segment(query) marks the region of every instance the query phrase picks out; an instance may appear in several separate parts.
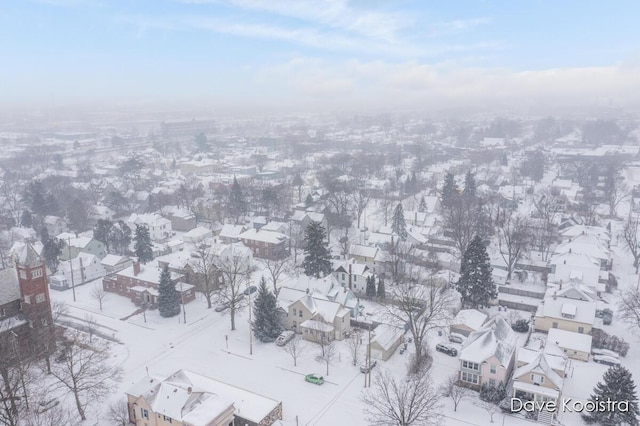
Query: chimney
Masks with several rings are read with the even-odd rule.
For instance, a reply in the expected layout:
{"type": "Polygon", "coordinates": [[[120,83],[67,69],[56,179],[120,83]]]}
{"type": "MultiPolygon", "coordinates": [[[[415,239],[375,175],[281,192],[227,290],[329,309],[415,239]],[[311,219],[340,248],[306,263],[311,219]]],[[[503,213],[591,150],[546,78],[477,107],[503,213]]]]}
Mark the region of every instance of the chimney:
{"type": "Polygon", "coordinates": [[[563,283],[561,279],[559,282],[559,289],[562,290],[562,285],[563,283]]]}
{"type": "Polygon", "coordinates": [[[352,265],[353,264],[349,263],[348,274],[349,272],[349,289],[352,289],[352,265]]]}
{"type": "Polygon", "coordinates": [[[192,388],[190,385],[187,389],[187,393],[190,394],[192,393],[192,388]]]}
{"type": "Polygon", "coordinates": [[[139,261],[135,261],[133,265],[133,270],[134,276],[137,276],[140,272],[141,269],[139,261]]]}

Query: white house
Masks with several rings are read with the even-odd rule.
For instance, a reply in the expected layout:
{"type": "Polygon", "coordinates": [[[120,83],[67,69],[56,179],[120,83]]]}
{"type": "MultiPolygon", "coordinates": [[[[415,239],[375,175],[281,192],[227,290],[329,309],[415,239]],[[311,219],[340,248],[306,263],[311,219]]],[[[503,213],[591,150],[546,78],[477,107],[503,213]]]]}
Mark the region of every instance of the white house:
{"type": "Polygon", "coordinates": [[[141,214],[134,213],[127,219],[126,223],[135,234],[136,225],[145,226],[148,228],[151,240],[154,241],[164,241],[171,237],[173,234],[171,221],[155,213],[141,214]]]}
{"type": "Polygon", "coordinates": [[[103,277],[106,273],[100,259],[93,255],[80,252],[78,256],[70,260],[60,262],[57,272],[53,275],[48,277],[51,288],[59,290],[65,290],[75,286],[81,285],[93,280],[103,277]]]}

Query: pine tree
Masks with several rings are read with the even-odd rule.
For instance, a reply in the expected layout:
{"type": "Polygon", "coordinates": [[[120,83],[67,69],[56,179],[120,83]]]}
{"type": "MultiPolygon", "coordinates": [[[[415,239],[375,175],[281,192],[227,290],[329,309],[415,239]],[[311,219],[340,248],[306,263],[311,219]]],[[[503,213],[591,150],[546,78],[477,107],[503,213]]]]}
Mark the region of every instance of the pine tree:
{"type": "Polygon", "coordinates": [[[422,196],[419,206],[418,211],[422,213],[426,213],[427,211],[427,207],[425,198],[422,196]]]}
{"type": "Polygon", "coordinates": [[[610,410],[597,410],[584,415],[585,419],[590,423],[596,422],[599,424],[608,426],[621,425],[629,425],[636,426],[639,424],[638,417],[640,414],[636,391],[636,387],[631,374],[626,368],[620,365],[616,365],[609,368],[603,375],[603,382],[599,382],[594,389],[593,393],[590,397],[590,401],[628,401],[628,407],[615,406],[610,410]]]}
{"type": "Polygon", "coordinates": [[[472,200],[476,198],[477,193],[476,184],[475,178],[469,169],[465,176],[465,185],[463,194],[468,200],[472,200]]]}
{"type": "Polygon", "coordinates": [[[239,217],[247,212],[247,205],[242,189],[235,176],[233,182],[229,195],[229,199],[228,208],[229,213],[234,219],[236,223],[238,223],[239,217]]]}
{"type": "Polygon", "coordinates": [[[367,277],[366,284],[366,296],[369,298],[375,298],[376,294],[375,278],[372,274],[371,276],[367,277]]]}
{"type": "Polygon", "coordinates": [[[172,279],[167,265],[165,265],[161,272],[158,288],[158,308],[159,312],[162,317],[172,317],[180,313],[180,297],[178,292],[175,288],[175,283],[172,279]]]}
{"type": "Polygon", "coordinates": [[[277,302],[274,294],[268,290],[266,281],[263,275],[260,281],[256,298],[253,309],[254,318],[253,325],[253,332],[255,337],[262,342],[273,342],[283,330],[277,310],[277,302]]]}
{"type": "Polygon", "coordinates": [[[299,173],[296,173],[296,174],[293,179],[292,184],[293,186],[297,187],[298,193],[298,203],[302,202],[301,197],[301,191],[302,187],[304,184],[304,182],[299,173]]]}
{"type": "Polygon", "coordinates": [[[110,246],[113,240],[113,224],[110,220],[99,219],[93,230],[93,235],[96,240],[102,242],[105,246],[106,251],[109,252],[110,250],[110,246]]]}
{"type": "Polygon", "coordinates": [[[154,259],[151,241],[148,228],[145,226],[136,225],[136,228],[134,240],[134,250],[135,254],[138,258],[139,262],[145,264],[150,261],[154,259]]]}
{"type": "Polygon", "coordinates": [[[398,235],[403,241],[406,240],[407,236],[406,223],[405,224],[404,213],[402,203],[398,203],[394,211],[392,219],[392,231],[398,235]]]}
{"type": "Polygon", "coordinates": [[[450,172],[446,173],[442,192],[442,196],[441,203],[444,208],[449,208],[453,203],[456,197],[459,195],[458,188],[455,182],[455,176],[450,172]]]}
{"type": "Polygon", "coordinates": [[[377,297],[380,299],[384,299],[386,298],[386,294],[384,281],[382,277],[379,277],[378,284],[377,293],[377,297]]]}
{"type": "Polygon", "coordinates": [[[484,244],[481,238],[476,235],[471,241],[462,258],[461,273],[460,278],[456,284],[457,291],[461,294],[463,305],[468,307],[475,308],[483,306],[489,307],[489,301],[497,297],[497,290],[492,278],[492,272],[488,255],[484,244]]]}
{"type": "Polygon", "coordinates": [[[305,236],[306,240],[305,257],[303,261],[302,266],[306,275],[321,278],[331,273],[332,267],[330,254],[326,240],[325,230],[321,223],[316,221],[311,221],[307,227],[305,236]]]}
{"type": "Polygon", "coordinates": [[[20,226],[26,228],[31,228],[33,225],[33,220],[31,212],[29,210],[25,209],[22,213],[20,220],[20,226]]]}

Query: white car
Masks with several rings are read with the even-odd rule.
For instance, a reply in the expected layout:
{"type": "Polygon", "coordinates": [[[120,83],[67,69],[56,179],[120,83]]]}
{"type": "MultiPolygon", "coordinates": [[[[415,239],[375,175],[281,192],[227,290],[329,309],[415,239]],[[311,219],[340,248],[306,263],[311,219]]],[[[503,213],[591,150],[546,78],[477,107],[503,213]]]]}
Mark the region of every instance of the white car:
{"type": "Polygon", "coordinates": [[[620,361],[616,358],[604,355],[594,355],[592,359],[595,362],[611,366],[619,365],[620,361]]]}
{"type": "Polygon", "coordinates": [[[456,343],[463,343],[464,339],[465,341],[465,336],[462,335],[457,333],[450,333],[448,338],[449,342],[456,343]]]}
{"type": "Polygon", "coordinates": [[[288,330],[287,331],[283,331],[277,338],[275,343],[279,346],[283,346],[295,337],[295,332],[288,330]]]}
{"type": "Polygon", "coordinates": [[[608,356],[611,357],[618,359],[619,358],[619,354],[611,350],[594,348],[591,350],[591,354],[594,355],[608,356]]]}

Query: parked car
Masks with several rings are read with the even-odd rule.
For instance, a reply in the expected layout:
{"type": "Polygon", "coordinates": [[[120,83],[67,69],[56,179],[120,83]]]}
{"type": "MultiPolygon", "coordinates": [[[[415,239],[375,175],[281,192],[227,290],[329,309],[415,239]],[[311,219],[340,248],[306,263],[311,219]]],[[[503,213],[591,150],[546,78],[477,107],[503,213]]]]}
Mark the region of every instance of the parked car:
{"type": "Polygon", "coordinates": [[[278,336],[276,340],[276,344],[279,346],[283,346],[295,337],[295,332],[289,330],[285,330],[287,331],[284,331],[278,336]]]}
{"type": "Polygon", "coordinates": [[[230,307],[229,303],[226,302],[221,304],[217,306],[216,306],[214,310],[217,312],[222,312],[230,307]]]}
{"type": "Polygon", "coordinates": [[[318,385],[322,385],[324,383],[324,379],[322,376],[315,374],[307,374],[305,377],[305,381],[318,385]]]}
{"type": "Polygon", "coordinates": [[[377,362],[374,358],[368,365],[367,362],[366,362],[360,365],[360,371],[363,373],[367,373],[373,368],[377,365],[377,362]]]}
{"type": "Polygon", "coordinates": [[[454,348],[444,344],[437,344],[436,347],[436,351],[442,352],[450,356],[454,357],[458,355],[458,351],[454,348]]]}
{"type": "Polygon", "coordinates": [[[619,358],[619,354],[611,350],[606,349],[592,348],[591,353],[592,355],[607,356],[612,357],[617,359],[619,358]]]}
{"type": "Polygon", "coordinates": [[[253,294],[256,290],[257,292],[257,286],[250,286],[242,292],[244,293],[242,294],[246,295],[253,294]]]}
{"type": "Polygon", "coordinates": [[[456,333],[451,333],[449,336],[449,342],[456,343],[463,343],[463,342],[465,338],[464,336],[456,333]]]}
{"type": "Polygon", "coordinates": [[[593,357],[593,361],[599,363],[611,366],[619,365],[621,363],[620,362],[617,358],[604,355],[594,355],[593,357]]]}

